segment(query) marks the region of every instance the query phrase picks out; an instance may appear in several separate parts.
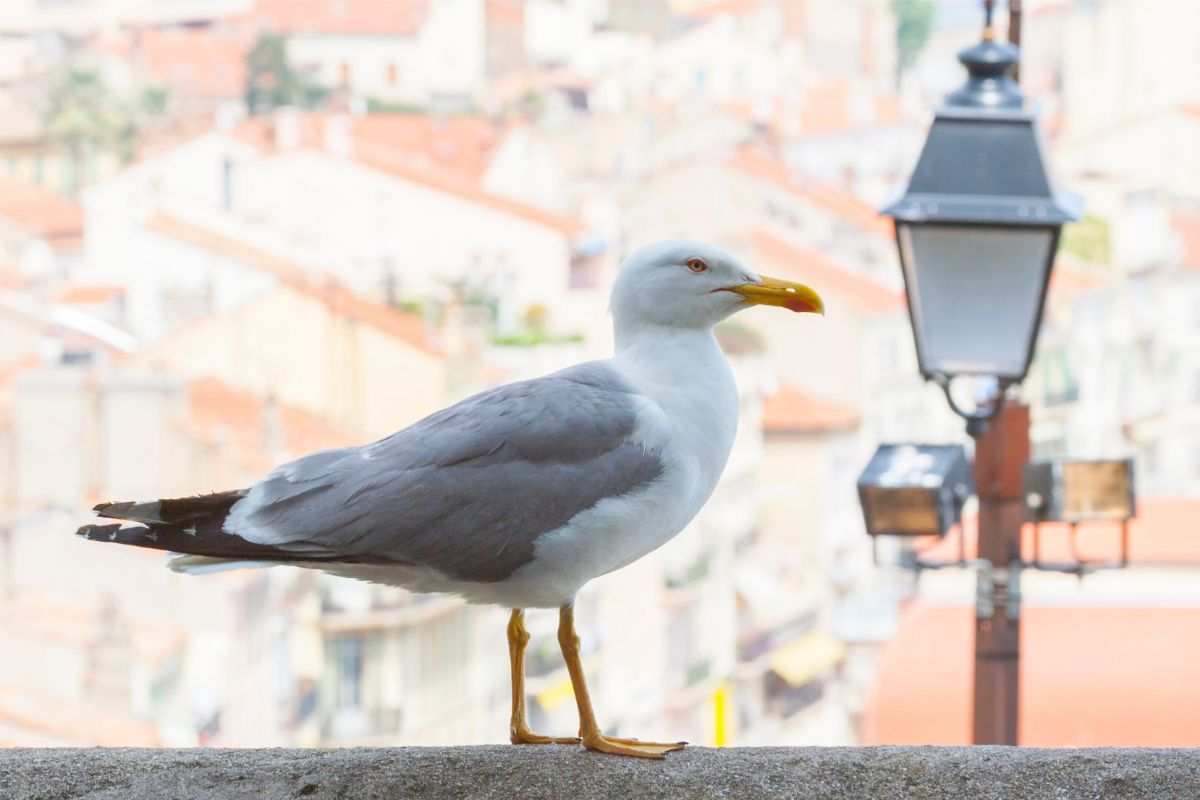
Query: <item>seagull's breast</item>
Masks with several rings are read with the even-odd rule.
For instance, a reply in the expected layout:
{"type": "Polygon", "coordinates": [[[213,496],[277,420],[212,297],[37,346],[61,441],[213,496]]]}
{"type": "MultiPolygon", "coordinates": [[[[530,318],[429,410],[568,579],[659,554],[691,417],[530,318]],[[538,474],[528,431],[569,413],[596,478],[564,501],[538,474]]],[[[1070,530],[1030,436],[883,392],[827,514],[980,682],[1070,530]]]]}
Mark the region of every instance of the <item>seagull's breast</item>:
{"type": "Polygon", "coordinates": [[[653,358],[614,359],[614,366],[636,390],[643,400],[639,412],[638,433],[651,446],[661,446],[665,459],[688,481],[681,487],[694,505],[690,520],[712,493],[729,457],[738,425],[738,394],[732,370],[711,335],[707,335],[697,341],[685,340],[655,352],[653,358]]]}
{"type": "Polygon", "coordinates": [[[681,360],[659,370],[629,369],[617,359],[613,364],[636,391],[637,422],[630,441],[658,454],[663,466],[662,474],[647,486],[617,497],[604,499],[563,526],[538,538],[535,559],[512,576],[503,589],[519,591],[526,606],[556,605],[570,597],[588,580],[621,568],[661,546],[685,528],[708,500],[725,466],[736,434],[738,402],[731,370],[714,343],[712,358],[681,360]]]}

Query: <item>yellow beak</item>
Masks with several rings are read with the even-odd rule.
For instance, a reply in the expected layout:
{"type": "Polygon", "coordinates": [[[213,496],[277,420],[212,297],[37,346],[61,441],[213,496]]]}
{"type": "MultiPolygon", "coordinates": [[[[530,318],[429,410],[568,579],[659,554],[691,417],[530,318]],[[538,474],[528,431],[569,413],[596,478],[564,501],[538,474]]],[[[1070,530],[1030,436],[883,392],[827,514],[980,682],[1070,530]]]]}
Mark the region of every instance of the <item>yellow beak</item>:
{"type": "Polygon", "coordinates": [[[731,287],[727,290],[740,295],[749,303],[755,305],[765,305],[782,307],[797,312],[824,314],[824,307],[822,299],[813,289],[804,285],[770,277],[763,276],[760,283],[748,283],[731,287]]]}

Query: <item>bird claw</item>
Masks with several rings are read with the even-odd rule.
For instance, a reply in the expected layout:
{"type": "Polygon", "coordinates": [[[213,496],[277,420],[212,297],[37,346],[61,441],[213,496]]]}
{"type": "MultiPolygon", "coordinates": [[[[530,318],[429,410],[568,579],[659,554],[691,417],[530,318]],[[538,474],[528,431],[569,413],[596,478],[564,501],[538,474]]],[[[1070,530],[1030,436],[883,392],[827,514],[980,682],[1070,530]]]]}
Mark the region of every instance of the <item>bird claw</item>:
{"type": "Polygon", "coordinates": [[[515,745],[525,745],[572,744],[577,745],[581,742],[579,737],[553,737],[536,734],[526,729],[512,729],[510,732],[510,742],[515,745]]]}
{"type": "Polygon", "coordinates": [[[590,750],[616,755],[658,759],[663,759],[666,753],[686,748],[687,742],[666,743],[644,742],[634,738],[612,737],[598,735],[582,739],[584,747],[590,750]]]}

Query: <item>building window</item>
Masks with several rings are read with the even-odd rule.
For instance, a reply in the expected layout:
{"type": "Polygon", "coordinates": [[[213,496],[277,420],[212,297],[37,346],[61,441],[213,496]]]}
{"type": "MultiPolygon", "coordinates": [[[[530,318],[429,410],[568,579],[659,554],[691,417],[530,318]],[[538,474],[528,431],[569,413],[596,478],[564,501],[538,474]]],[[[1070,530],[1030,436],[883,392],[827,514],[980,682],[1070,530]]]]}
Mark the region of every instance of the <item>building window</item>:
{"type": "Polygon", "coordinates": [[[353,709],[360,708],[362,704],[362,685],[364,658],[364,644],[362,636],[340,636],[331,640],[335,669],[335,706],[339,709],[353,709]]]}
{"type": "Polygon", "coordinates": [[[1045,350],[1041,358],[1041,368],[1044,385],[1044,400],[1047,406],[1063,405],[1076,402],[1079,398],[1079,385],[1076,380],[1066,351],[1062,347],[1045,350]]]}
{"type": "Polygon", "coordinates": [[[221,179],[222,205],[224,211],[232,211],[233,201],[234,162],[227,156],[221,160],[221,179]]]}

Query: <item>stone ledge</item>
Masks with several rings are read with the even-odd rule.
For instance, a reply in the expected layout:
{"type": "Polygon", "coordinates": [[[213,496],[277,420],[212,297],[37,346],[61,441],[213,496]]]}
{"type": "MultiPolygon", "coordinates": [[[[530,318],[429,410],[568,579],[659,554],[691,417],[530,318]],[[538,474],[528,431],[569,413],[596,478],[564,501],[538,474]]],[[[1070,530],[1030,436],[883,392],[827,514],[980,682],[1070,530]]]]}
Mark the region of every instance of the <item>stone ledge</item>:
{"type": "Polygon", "coordinates": [[[688,749],[658,762],[616,758],[562,746],[540,747],[483,746],[479,747],[315,750],[0,749],[0,798],[7,800],[183,800],[187,798],[217,798],[221,800],[420,800],[594,798],[803,798],[807,800],[1100,800],[1200,798],[1200,749],[1034,749],[991,747],[770,748],[688,749]]]}

